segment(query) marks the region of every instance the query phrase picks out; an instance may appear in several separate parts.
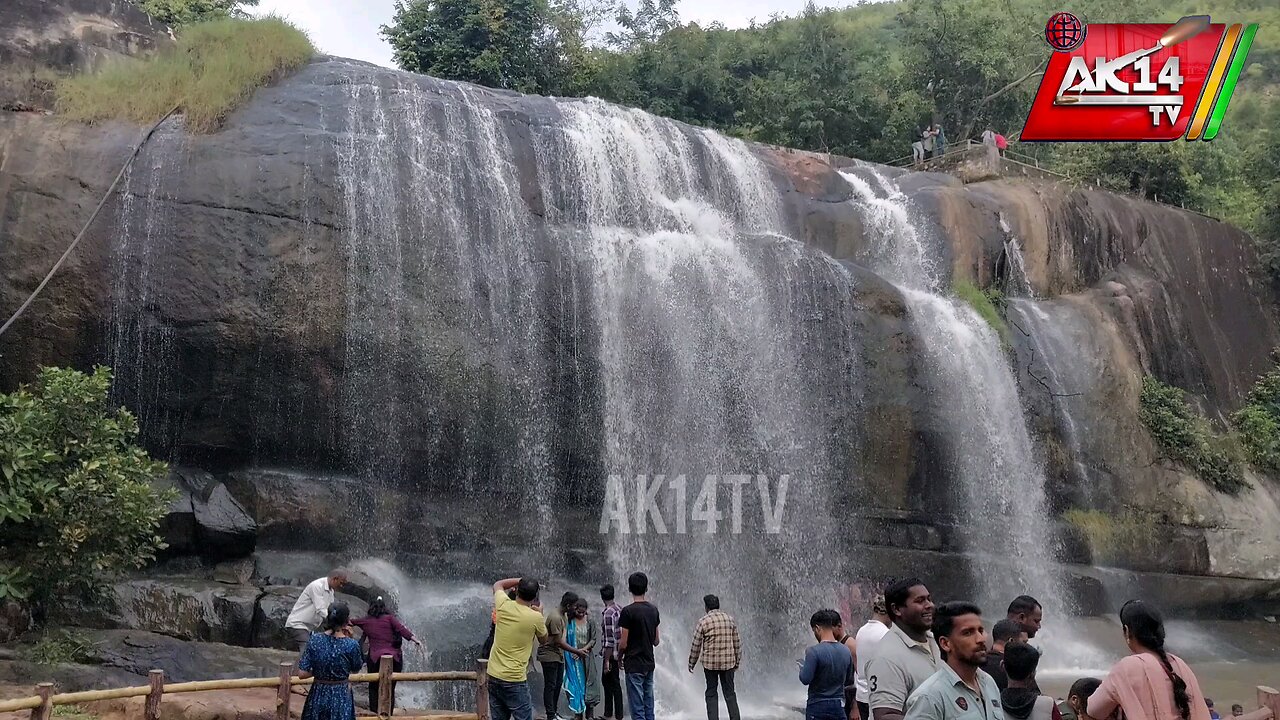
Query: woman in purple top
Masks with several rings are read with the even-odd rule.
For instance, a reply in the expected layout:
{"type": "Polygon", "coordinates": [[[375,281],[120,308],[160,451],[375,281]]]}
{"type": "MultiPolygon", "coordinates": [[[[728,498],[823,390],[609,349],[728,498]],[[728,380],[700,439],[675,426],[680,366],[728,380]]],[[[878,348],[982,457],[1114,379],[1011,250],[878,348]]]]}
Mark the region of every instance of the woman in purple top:
{"type": "MultiPolygon", "coordinates": [[[[403,639],[408,639],[421,647],[421,642],[392,614],[388,611],[382,597],[378,596],[370,605],[366,617],[351,622],[362,630],[364,639],[368,641],[368,653],[365,659],[368,672],[377,673],[379,669],[378,664],[382,655],[392,655],[394,672],[401,672],[403,668],[403,659],[401,649],[403,639]]],[[[369,687],[369,708],[376,715],[379,711],[378,697],[379,691],[379,682],[370,682],[369,687]]],[[[393,714],[395,701],[394,682],[391,693],[391,707],[387,709],[387,714],[393,714]]]]}

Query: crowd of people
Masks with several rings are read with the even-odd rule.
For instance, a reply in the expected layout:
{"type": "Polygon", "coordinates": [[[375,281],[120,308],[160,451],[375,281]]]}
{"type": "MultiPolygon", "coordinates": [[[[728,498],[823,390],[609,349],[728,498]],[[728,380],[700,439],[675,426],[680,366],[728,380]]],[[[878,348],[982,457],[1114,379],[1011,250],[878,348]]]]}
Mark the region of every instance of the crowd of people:
{"type": "Polygon", "coordinates": [[[922,129],[918,128],[916,134],[920,139],[912,143],[912,149],[913,163],[918,165],[927,159],[939,157],[945,154],[947,141],[945,133],[941,125],[935,123],[922,129]]]}
{"type": "MultiPolygon", "coordinates": [[[[1142,601],[1129,601],[1120,609],[1120,625],[1131,654],[1116,663],[1104,678],[1079,678],[1061,702],[1041,692],[1035,676],[1043,651],[1029,643],[1040,632],[1044,607],[1031,596],[1017,596],[988,634],[981,609],[967,601],[936,604],[923,580],[910,578],[893,582],[871,600],[866,621],[851,634],[838,611],[821,608],[808,621],[816,642],[797,663],[799,682],[807,687],[805,720],[1219,720],[1211,700],[1204,697],[1194,673],[1183,660],[1165,650],[1165,626],[1159,611],[1142,601]]],[[[533,578],[510,578],[494,583],[490,634],[482,651],[487,660],[489,713],[492,720],[534,720],[534,705],[527,681],[536,660],[542,670],[544,720],[561,720],[562,701],[575,719],[655,720],[655,649],[661,641],[659,609],[648,599],[649,577],[638,571],[627,578],[631,603],[617,604],[612,584],[599,588],[602,605],[597,620],[586,599],[568,591],[544,614],[539,595],[543,586],[533,578]]],[[[401,643],[420,641],[376,598],[365,618],[351,619],[348,607],[333,597],[346,581],[345,572],[336,571],[306,586],[286,623],[300,651],[299,674],[316,678],[305,703],[302,720],[353,720],[355,710],[348,677],[363,666],[376,673],[378,657],[392,655],[396,670],[402,669],[401,643]],[[358,629],[367,647],[354,638],[358,629]]],[[[742,662],[742,645],[736,621],[712,594],[703,598],[704,614],[693,629],[687,665],[690,674],[702,665],[708,720],[718,720],[722,698],[730,720],[741,720],[734,677],[742,662]]],[[[378,686],[370,685],[370,709],[378,711],[378,686]]],[[[1243,707],[1234,705],[1232,715],[1243,715],[1243,707]]]]}
{"type": "MultiPolygon", "coordinates": [[[[946,152],[947,140],[944,129],[937,123],[920,128],[918,126],[914,135],[919,138],[911,144],[913,165],[921,165],[926,160],[943,156],[946,152]]],[[[988,125],[981,136],[982,144],[996,149],[1003,156],[1008,146],[1008,140],[1004,135],[996,132],[988,125]]]]}

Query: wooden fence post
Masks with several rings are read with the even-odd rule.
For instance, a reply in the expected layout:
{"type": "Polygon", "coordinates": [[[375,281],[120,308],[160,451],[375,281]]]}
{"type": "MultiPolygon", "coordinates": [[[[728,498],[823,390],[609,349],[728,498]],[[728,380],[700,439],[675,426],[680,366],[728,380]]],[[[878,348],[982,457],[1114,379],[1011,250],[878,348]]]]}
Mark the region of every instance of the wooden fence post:
{"type": "Polygon", "coordinates": [[[146,697],[144,709],[144,720],[159,720],[160,716],[160,705],[164,689],[164,671],[161,669],[154,669],[149,672],[150,693],[146,697]]]}
{"type": "Polygon", "coordinates": [[[487,669],[488,659],[480,659],[477,661],[476,674],[476,697],[475,702],[476,708],[476,712],[478,720],[488,720],[489,716],[489,701],[488,694],[487,669]]]}
{"type": "Polygon", "coordinates": [[[377,694],[378,710],[379,717],[390,717],[392,712],[394,692],[394,688],[392,679],[394,664],[393,656],[385,654],[379,658],[378,673],[378,681],[379,685],[377,694]]]}
{"type": "Polygon", "coordinates": [[[37,694],[41,699],[41,705],[37,708],[32,708],[30,716],[31,720],[49,720],[52,714],[52,707],[51,698],[53,694],[53,683],[38,683],[36,690],[37,694]]]}
{"type": "Polygon", "coordinates": [[[1268,686],[1257,686],[1257,698],[1259,706],[1269,708],[1272,712],[1273,720],[1280,720],[1280,691],[1268,686]]]}
{"type": "Polygon", "coordinates": [[[277,720],[290,720],[291,704],[291,684],[293,664],[288,662],[281,662],[279,668],[279,683],[277,689],[276,716],[277,720]]]}

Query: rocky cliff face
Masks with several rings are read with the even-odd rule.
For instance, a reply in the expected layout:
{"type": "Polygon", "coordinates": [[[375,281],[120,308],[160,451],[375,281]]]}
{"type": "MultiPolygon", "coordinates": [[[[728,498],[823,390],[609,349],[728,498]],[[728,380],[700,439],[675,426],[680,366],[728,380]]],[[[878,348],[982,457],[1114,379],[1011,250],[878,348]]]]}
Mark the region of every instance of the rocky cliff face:
{"type": "MultiPolygon", "coordinates": [[[[920,329],[918,310],[882,270],[888,250],[868,203],[821,157],[742,144],[601,103],[522,97],[323,57],[257,96],[217,134],[191,137],[176,118],[161,128],[84,244],[22,321],[0,341],[0,385],[11,389],[43,364],[115,366],[120,400],[139,413],[149,448],[177,464],[216,474],[190,487],[169,528],[195,551],[305,550],[394,556],[405,568],[453,577],[492,576],[480,556],[513,568],[533,565],[588,582],[609,576],[609,558],[688,561],[679,548],[611,543],[596,530],[609,474],[744,472],[795,475],[794,511],[831,532],[831,573],[880,578],[910,565],[950,594],[970,585],[990,549],[974,548],[960,497],[975,488],[946,448],[965,448],[966,430],[939,409],[938,380],[926,358],[939,340],[920,329]]],[[[1224,497],[1160,458],[1137,418],[1139,380],[1149,372],[1191,391],[1209,414],[1221,418],[1238,406],[1280,334],[1266,291],[1251,278],[1251,241],[1229,226],[1176,209],[1048,184],[994,180],[964,185],[947,176],[854,168],[868,178],[874,194],[908,208],[940,276],[1025,280],[1024,296],[1010,305],[1012,363],[1045,485],[1053,548],[1085,609],[1101,610],[1113,594],[1178,588],[1176,605],[1265,600],[1279,589],[1280,487],[1265,477],[1239,498],[1224,497]],[[1069,509],[1099,512],[1127,530],[1088,535],[1058,519],[1069,509]],[[1102,539],[1126,537],[1122,553],[1102,539]]],[[[0,113],[0,308],[15,308],[60,254],[126,157],[139,129],[111,124],[83,128],[28,114],[0,113]]],[[[776,560],[801,583],[825,583],[785,532],[741,553],[744,568],[776,560]]],[[[258,591],[233,601],[236,637],[251,632],[258,591]]],[[[181,607],[205,617],[223,608],[203,585],[181,607]]],[[[129,591],[153,604],[168,596],[149,585],[129,591]]]]}
{"type": "Polygon", "coordinates": [[[126,0],[64,0],[57,2],[42,0],[8,0],[0,9],[0,105],[8,109],[49,109],[53,104],[52,84],[60,75],[97,69],[106,63],[128,58],[147,57],[171,41],[168,29],[154,21],[126,0]]]}

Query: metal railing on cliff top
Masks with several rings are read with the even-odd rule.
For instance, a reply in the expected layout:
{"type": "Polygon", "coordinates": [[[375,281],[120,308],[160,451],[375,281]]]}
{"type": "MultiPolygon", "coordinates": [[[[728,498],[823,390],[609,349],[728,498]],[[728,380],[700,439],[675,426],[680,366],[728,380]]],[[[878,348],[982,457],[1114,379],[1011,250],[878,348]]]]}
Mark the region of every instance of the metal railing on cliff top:
{"type": "MultiPolygon", "coordinates": [[[[934,162],[953,160],[978,148],[986,148],[985,144],[972,138],[967,138],[962,141],[948,145],[948,149],[940,156],[927,158],[917,163],[912,155],[896,158],[882,164],[889,166],[920,171],[929,171],[931,166],[941,172],[946,172],[946,168],[938,168],[945,162],[934,162]]],[[[1000,162],[1035,170],[1041,174],[1052,176],[1057,180],[1081,187],[1088,187],[1088,179],[1054,170],[1041,163],[1038,157],[1017,151],[1012,146],[1000,152],[1000,162]]],[[[1133,192],[1111,188],[1104,188],[1109,192],[1184,210],[1213,220],[1222,221],[1219,217],[1188,207],[1184,203],[1174,204],[1161,201],[1158,195],[1148,196],[1133,192]]],[[[1100,179],[1094,177],[1094,187],[1101,189],[1100,179]]]]}

